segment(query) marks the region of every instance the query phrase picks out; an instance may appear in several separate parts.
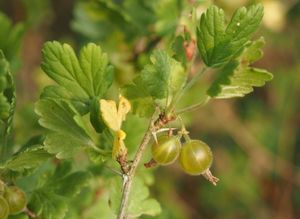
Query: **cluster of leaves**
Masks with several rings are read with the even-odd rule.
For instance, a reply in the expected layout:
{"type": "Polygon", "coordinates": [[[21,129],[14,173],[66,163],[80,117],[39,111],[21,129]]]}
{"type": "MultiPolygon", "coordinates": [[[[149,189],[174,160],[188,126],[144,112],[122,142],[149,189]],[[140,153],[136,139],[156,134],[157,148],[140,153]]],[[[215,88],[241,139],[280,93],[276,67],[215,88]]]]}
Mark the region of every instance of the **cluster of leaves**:
{"type": "MultiPolygon", "coordinates": [[[[41,125],[50,131],[46,136],[43,144],[45,150],[51,154],[55,154],[58,159],[64,159],[73,157],[80,151],[88,151],[88,154],[92,160],[98,160],[100,156],[106,160],[117,156],[120,150],[127,150],[120,135],[124,132],[121,129],[122,122],[130,109],[130,105],[125,98],[121,97],[118,109],[115,102],[102,99],[113,81],[113,69],[109,62],[106,54],[101,51],[100,47],[92,43],[81,49],[79,56],[77,57],[72,49],[69,45],[56,42],[47,42],[43,49],[43,56],[42,67],[46,74],[59,84],[46,87],[41,95],[41,99],[36,104],[36,112],[41,117],[39,121],[41,125]]],[[[133,214],[139,215],[143,213],[156,215],[157,211],[152,212],[147,204],[143,207],[139,207],[136,213],[134,209],[133,214]]],[[[136,187],[137,191],[146,189],[145,185],[141,182],[136,187]]],[[[121,178],[113,178],[112,185],[116,181],[121,183],[121,178]]],[[[113,199],[112,205],[117,206],[114,202],[117,199],[113,199]]],[[[155,209],[160,206],[155,202],[155,209]]],[[[142,198],[146,200],[147,195],[142,198]]],[[[136,195],[135,198],[141,198],[136,195]]],[[[135,203],[139,203],[138,199],[135,203]]]]}
{"type": "MultiPolygon", "coordinates": [[[[136,76],[131,83],[124,86],[121,91],[124,97],[120,96],[118,106],[114,100],[105,100],[106,94],[114,80],[114,69],[105,53],[95,43],[89,43],[81,49],[78,56],[70,45],[54,41],[45,43],[42,52],[42,69],[56,84],[45,87],[35,106],[35,112],[40,116],[39,123],[43,127],[48,131],[36,144],[26,144],[18,151],[2,162],[0,168],[0,176],[12,181],[20,176],[20,184],[25,185],[36,181],[36,186],[25,189],[29,196],[28,209],[38,216],[46,219],[67,217],[72,214],[72,209],[68,209],[68,205],[80,192],[93,178],[89,170],[73,171],[70,163],[64,160],[85,154],[100,167],[99,160],[105,161],[110,165],[115,165],[114,159],[120,154],[128,153],[124,142],[125,134],[122,127],[122,123],[132,107],[132,113],[148,119],[153,113],[157,104],[163,112],[173,113],[179,100],[200,74],[188,81],[188,62],[194,59],[182,59],[185,55],[183,41],[188,39],[179,36],[175,40],[172,54],[162,50],[155,50],[150,57],[150,61],[136,76]],[[53,158],[58,164],[49,163],[49,158],[53,158]]],[[[265,82],[271,79],[272,75],[265,70],[249,66],[262,56],[263,38],[251,42],[251,37],[260,24],[263,14],[262,5],[254,5],[250,7],[238,9],[226,26],[224,11],[212,5],[202,16],[196,30],[198,49],[206,69],[217,69],[215,77],[206,93],[206,99],[240,97],[251,92],[255,86],[263,86],[265,82]]],[[[125,31],[128,36],[138,30],[145,35],[149,34],[148,29],[143,27],[156,23],[157,33],[168,27],[170,32],[174,32],[176,25],[172,17],[164,17],[161,7],[155,7],[146,1],[127,1],[123,4],[107,1],[91,3],[96,10],[105,10],[107,16],[115,18],[104,22],[100,19],[95,23],[105,26],[107,22],[117,21],[121,28],[130,28],[125,31]],[[159,21],[146,18],[150,12],[162,17],[159,21]],[[141,17],[136,12],[143,14],[145,19],[136,19],[141,17]]],[[[14,85],[5,56],[0,51],[0,112],[1,120],[5,126],[5,136],[9,134],[15,103],[14,85]]],[[[149,197],[149,192],[144,178],[139,176],[134,179],[133,188],[129,198],[128,214],[132,218],[145,214],[154,216],[160,213],[161,207],[157,201],[149,197]]],[[[109,214],[113,215],[117,213],[120,206],[122,181],[120,177],[109,177],[109,185],[111,189],[106,200],[110,201],[112,210],[109,214]]],[[[93,29],[81,23],[88,17],[82,5],[75,14],[81,18],[74,25],[83,32],[93,29]]],[[[7,158],[2,151],[1,158],[7,158]]],[[[167,4],[166,0],[159,4],[167,4]]],[[[14,32],[19,33],[18,28],[14,32]]]]}
{"type": "Polygon", "coordinates": [[[198,43],[199,51],[206,66],[213,68],[222,67],[222,68],[218,74],[217,78],[207,92],[210,97],[217,98],[227,98],[243,96],[252,91],[254,86],[263,86],[265,82],[272,79],[272,75],[265,70],[249,67],[249,65],[262,57],[261,47],[265,44],[262,38],[257,41],[253,42],[250,41],[252,35],[257,29],[263,16],[263,5],[252,5],[248,10],[244,7],[237,10],[232,17],[226,28],[225,25],[225,16],[223,10],[218,8],[215,6],[211,6],[201,17],[200,24],[197,31],[198,43]]]}

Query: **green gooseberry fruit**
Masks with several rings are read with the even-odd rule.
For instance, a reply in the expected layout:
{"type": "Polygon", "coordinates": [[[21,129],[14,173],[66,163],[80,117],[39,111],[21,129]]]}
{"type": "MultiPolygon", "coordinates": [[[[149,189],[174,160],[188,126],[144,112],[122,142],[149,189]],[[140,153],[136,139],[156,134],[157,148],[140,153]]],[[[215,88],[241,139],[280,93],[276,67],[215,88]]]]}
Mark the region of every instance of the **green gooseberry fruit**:
{"type": "Polygon", "coordinates": [[[4,196],[9,206],[9,213],[12,214],[16,214],[22,211],[25,207],[27,203],[25,193],[19,188],[15,186],[8,186],[6,190],[4,196]]]}
{"type": "Polygon", "coordinates": [[[9,206],[7,202],[4,198],[5,197],[0,196],[0,219],[7,219],[7,218],[9,214],[9,206]]]}
{"type": "Polygon", "coordinates": [[[179,158],[181,166],[184,171],[185,172],[191,175],[199,175],[203,173],[208,169],[209,169],[212,163],[213,159],[212,151],[211,150],[209,146],[205,143],[199,140],[191,140],[182,145],[182,148],[180,154],[180,158],[179,158]]]}
{"type": "Polygon", "coordinates": [[[152,152],[152,156],[153,158],[158,164],[163,165],[168,165],[174,162],[178,157],[180,152],[181,144],[179,138],[175,136],[173,136],[163,135],[158,137],[157,142],[157,144],[155,141],[151,148],[152,152]]]}

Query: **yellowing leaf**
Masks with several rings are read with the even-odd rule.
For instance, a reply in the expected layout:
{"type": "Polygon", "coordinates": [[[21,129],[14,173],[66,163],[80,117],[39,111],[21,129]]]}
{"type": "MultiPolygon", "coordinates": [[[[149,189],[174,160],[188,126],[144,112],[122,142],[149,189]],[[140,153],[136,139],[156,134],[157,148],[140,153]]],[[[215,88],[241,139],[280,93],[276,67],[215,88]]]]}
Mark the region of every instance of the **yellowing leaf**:
{"type": "Polygon", "coordinates": [[[122,123],[125,119],[126,118],[126,114],[131,110],[131,106],[128,100],[122,96],[120,94],[118,109],[116,103],[116,102],[111,100],[107,100],[101,99],[100,102],[100,110],[102,114],[102,117],[107,126],[110,128],[115,132],[120,130],[121,128],[122,123]]]}
{"type": "Polygon", "coordinates": [[[127,154],[127,149],[125,145],[124,140],[126,137],[126,133],[124,131],[120,130],[116,132],[116,134],[113,145],[112,155],[113,159],[115,159],[119,156],[122,155],[127,154]]]}
{"type": "Polygon", "coordinates": [[[102,116],[103,120],[107,126],[115,132],[112,154],[113,159],[115,159],[119,157],[119,156],[126,155],[127,153],[127,149],[125,145],[124,140],[126,136],[125,132],[121,130],[122,123],[126,118],[126,116],[131,109],[131,107],[130,103],[127,99],[120,95],[119,99],[119,103],[117,107],[116,101],[100,99],[100,109],[102,116]]]}
{"type": "Polygon", "coordinates": [[[126,118],[126,114],[131,110],[131,106],[129,101],[121,95],[120,95],[119,99],[118,114],[118,118],[120,121],[121,124],[126,118]]]}
{"type": "Polygon", "coordinates": [[[117,109],[116,102],[111,100],[107,100],[101,99],[100,102],[100,109],[102,116],[103,119],[107,126],[113,130],[113,131],[117,131],[120,130],[121,126],[118,119],[118,113],[117,109]]]}

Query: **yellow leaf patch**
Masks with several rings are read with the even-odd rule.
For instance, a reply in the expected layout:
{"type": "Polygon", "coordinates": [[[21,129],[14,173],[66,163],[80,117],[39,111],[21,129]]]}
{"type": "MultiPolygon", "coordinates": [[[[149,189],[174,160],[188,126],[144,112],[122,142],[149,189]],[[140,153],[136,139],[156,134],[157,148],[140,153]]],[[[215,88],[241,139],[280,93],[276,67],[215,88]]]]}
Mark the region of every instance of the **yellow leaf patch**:
{"type": "Polygon", "coordinates": [[[113,130],[115,134],[113,146],[112,156],[115,160],[119,155],[123,155],[128,152],[124,142],[124,141],[126,134],[123,130],[121,130],[122,123],[126,118],[126,116],[131,109],[131,107],[130,103],[127,99],[120,95],[119,100],[118,107],[115,101],[102,99],[100,101],[100,109],[103,120],[108,127],[113,130]]]}

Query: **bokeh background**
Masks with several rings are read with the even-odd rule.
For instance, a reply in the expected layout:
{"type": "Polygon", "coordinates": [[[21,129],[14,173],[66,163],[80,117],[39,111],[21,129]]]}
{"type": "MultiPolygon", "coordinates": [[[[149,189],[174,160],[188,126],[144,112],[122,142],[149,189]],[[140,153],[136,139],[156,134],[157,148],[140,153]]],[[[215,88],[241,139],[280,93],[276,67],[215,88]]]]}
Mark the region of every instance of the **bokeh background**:
{"type": "MultiPolygon", "coordinates": [[[[108,96],[114,96],[122,85],[129,83],[147,61],[150,53],[155,48],[168,48],[173,36],[186,22],[192,7],[196,7],[197,14],[201,14],[209,4],[213,3],[223,8],[229,16],[239,7],[262,1],[265,7],[265,15],[257,36],[264,35],[266,42],[263,58],[254,65],[267,69],[274,74],[274,79],[264,87],[256,89],[244,98],[214,101],[202,108],[184,117],[192,137],[204,140],[211,146],[214,154],[213,172],[220,180],[218,186],[214,187],[201,177],[186,176],[177,165],[156,168],[153,172],[154,178],[151,187],[151,193],[162,205],[163,213],[155,218],[194,219],[250,219],[254,218],[265,219],[293,219],[300,218],[300,48],[300,0],[265,0],[261,1],[243,0],[218,0],[214,1],[178,0],[56,0],[0,0],[0,47],[5,53],[12,64],[17,86],[17,111],[14,128],[14,138],[17,144],[22,144],[31,137],[43,132],[37,122],[37,117],[34,113],[34,103],[38,98],[42,88],[51,82],[40,69],[41,49],[45,41],[52,40],[67,42],[77,49],[89,41],[98,43],[108,54],[116,70],[117,80],[108,96]],[[8,35],[5,31],[12,24],[16,30],[8,35]]],[[[196,102],[202,87],[200,83],[186,97],[187,102],[196,102]]],[[[141,130],[138,120],[132,135],[141,130]]],[[[130,141],[138,141],[141,133],[137,133],[136,139],[130,141]]]]}

